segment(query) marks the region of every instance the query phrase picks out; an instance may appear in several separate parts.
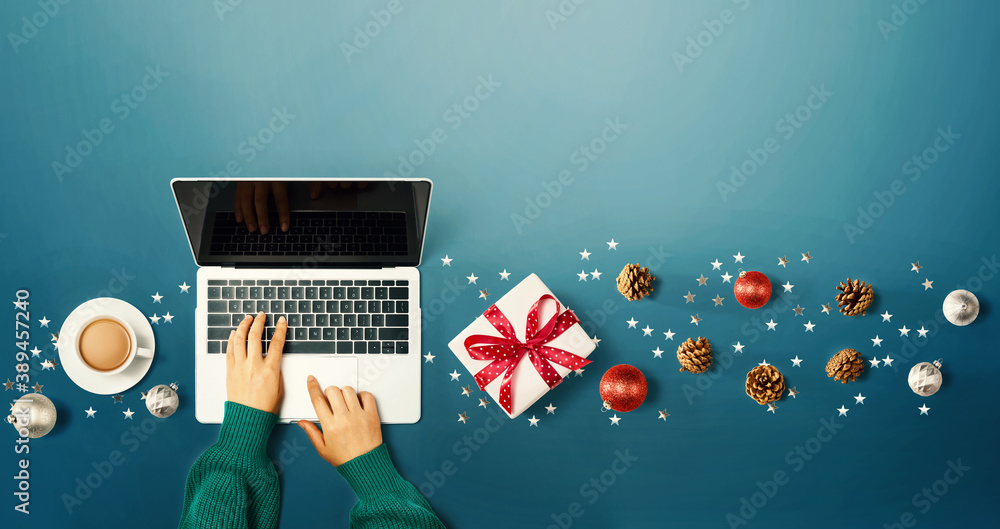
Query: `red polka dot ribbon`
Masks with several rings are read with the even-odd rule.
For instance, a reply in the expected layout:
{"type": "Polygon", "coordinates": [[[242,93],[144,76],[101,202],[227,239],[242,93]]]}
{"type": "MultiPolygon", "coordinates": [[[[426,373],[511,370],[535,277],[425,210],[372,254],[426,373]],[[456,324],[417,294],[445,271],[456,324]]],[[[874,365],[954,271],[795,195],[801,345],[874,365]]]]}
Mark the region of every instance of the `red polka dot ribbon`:
{"type": "Polygon", "coordinates": [[[519,340],[510,322],[495,304],[483,313],[489,322],[502,336],[474,335],[467,337],[463,344],[473,359],[493,361],[474,375],[480,389],[485,391],[486,386],[502,374],[503,378],[500,392],[499,403],[508,413],[512,413],[511,379],[515,369],[524,356],[528,357],[538,373],[551,390],[561,382],[562,378],[553,367],[553,363],[575,370],[587,365],[590,361],[564,350],[544,345],[561,335],[580,320],[569,310],[560,313],[560,305],[552,295],[544,295],[535,302],[528,314],[526,324],[526,343],[519,340]],[[553,316],[539,329],[539,309],[542,303],[550,300],[555,303],[557,316],[553,316]]]}

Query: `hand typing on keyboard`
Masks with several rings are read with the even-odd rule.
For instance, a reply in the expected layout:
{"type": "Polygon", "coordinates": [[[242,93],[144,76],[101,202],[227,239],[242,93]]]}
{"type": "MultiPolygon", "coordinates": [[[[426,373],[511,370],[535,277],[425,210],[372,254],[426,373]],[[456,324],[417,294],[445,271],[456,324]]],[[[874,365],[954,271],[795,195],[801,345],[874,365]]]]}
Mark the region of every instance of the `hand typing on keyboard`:
{"type": "Polygon", "coordinates": [[[363,391],[359,394],[349,386],[342,389],[335,386],[327,387],[325,391],[321,391],[318,381],[312,376],[308,376],[307,384],[312,403],[317,413],[322,430],[310,421],[302,420],[297,423],[305,432],[321,457],[335,467],[339,466],[380,446],[382,442],[379,417],[374,397],[370,392],[363,391]]]}
{"type": "Polygon", "coordinates": [[[263,353],[261,340],[265,324],[265,314],[261,311],[255,318],[248,315],[241,321],[237,329],[231,332],[227,345],[226,357],[227,371],[227,400],[264,411],[278,414],[283,396],[282,379],[280,373],[280,364],[287,325],[284,317],[279,318],[265,358],[263,353]]]}

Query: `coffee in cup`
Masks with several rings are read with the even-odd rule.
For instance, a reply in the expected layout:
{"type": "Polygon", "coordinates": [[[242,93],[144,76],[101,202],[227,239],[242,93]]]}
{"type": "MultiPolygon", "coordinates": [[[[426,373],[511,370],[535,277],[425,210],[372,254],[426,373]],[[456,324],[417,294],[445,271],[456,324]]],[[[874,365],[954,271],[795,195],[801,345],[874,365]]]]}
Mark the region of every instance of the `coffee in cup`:
{"type": "Polygon", "coordinates": [[[137,347],[135,335],[131,328],[123,321],[111,316],[101,316],[93,318],[82,327],[77,343],[77,352],[84,365],[96,372],[103,374],[115,374],[124,370],[136,356],[152,356],[150,350],[137,347]]]}

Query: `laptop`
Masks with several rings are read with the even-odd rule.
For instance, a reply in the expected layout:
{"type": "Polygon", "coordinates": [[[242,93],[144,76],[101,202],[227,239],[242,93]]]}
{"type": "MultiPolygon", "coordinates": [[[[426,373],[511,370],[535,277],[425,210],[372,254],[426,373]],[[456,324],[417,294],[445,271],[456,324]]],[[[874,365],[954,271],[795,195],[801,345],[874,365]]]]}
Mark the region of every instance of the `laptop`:
{"type": "Polygon", "coordinates": [[[198,271],[195,319],[195,416],[200,423],[222,423],[226,394],[226,345],[229,334],[245,315],[265,311],[267,318],[263,347],[266,352],[278,318],[285,315],[288,325],[281,368],[285,393],[278,421],[318,420],[304,382],[309,374],[317,378],[321,386],[350,386],[375,395],[382,423],[414,423],[420,419],[421,325],[418,266],[421,258],[432,185],[429,179],[364,180],[331,178],[254,180],[248,179],[178,178],[170,183],[198,271]]]}

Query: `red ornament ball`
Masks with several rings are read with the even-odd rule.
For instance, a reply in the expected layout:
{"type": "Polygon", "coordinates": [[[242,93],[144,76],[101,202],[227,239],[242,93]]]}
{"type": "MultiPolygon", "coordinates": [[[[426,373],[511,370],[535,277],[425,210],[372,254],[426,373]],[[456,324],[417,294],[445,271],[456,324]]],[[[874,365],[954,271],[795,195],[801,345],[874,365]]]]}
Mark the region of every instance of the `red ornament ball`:
{"type": "Polygon", "coordinates": [[[769,300],[772,289],[770,281],[765,274],[755,271],[741,272],[734,285],[734,294],[738,302],[746,308],[755,309],[764,306],[769,300]]]}
{"type": "Polygon", "coordinates": [[[634,410],[642,404],[647,394],[647,382],[641,371],[633,366],[625,364],[621,364],[612,367],[605,372],[600,383],[600,394],[606,408],[621,412],[626,412],[634,410]]]}

